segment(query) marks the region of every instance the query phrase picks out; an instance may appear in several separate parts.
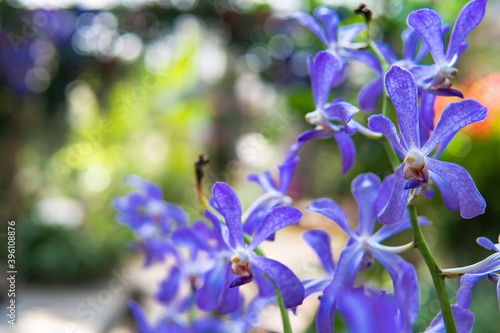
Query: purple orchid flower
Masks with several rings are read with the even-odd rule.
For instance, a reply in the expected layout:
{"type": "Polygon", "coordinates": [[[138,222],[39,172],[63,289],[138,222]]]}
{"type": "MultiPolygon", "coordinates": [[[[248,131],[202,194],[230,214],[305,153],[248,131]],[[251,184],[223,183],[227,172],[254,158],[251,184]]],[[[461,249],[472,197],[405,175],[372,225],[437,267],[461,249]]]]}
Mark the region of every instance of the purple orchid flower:
{"type": "Polygon", "coordinates": [[[297,144],[293,146],[290,155],[290,159],[294,156],[305,142],[315,139],[322,139],[334,137],[338,143],[342,158],[342,172],[345,173],[351,169],[355,161],[356,153],[354,143],[350,136],[355,133],[360,125],[355,122],[351,117],[359,110],[351,104],[346,102],[342,99],[336,99],[332,103],[328,103],[328,99],[332,83],[337,75],[340,67],[340,62],[336,57],[326,51],[321,51],[313,58],[308,58],[308,66],[311,78],[311,82],[314,100],[316,109],[306,115],[306,119],[310,124],[317,125],[315,129],[306,131],[299,135],[297,144]],[[339,121],[345,123],[342,125],[333,123],[332,121],[339,121]]]}
{"type": "Polygon", "coordinates": [[[443,19],[441,15],[435,10],[428,8],[419,9],[409,14],[407,21],[408,25],[417,31],[422,37],[429,48],[435,62],[435,65],[422,65],[412,68],[412,72],[415,76],[419,86],[425,90],[434,91],[442,89],[447,89],[451,87],[451,81],[448,79],[455,77],[457,73],[457,69],[453,67],[462,53],[468,48],[468,42],[464,40],[470,32],[480,23],[484,15],[487,0],[473,0],[466,4],[460,13],[454,26],[446,54],[442,31],[443,19]]]}
{"type": "MultiPolygon", "coordinates": [[[[335,307],[340,296],[346,288],[352,287],[359,270],[365,270],[370,268],[375,258],[386,267],[393,281],[397,306],[400,312],[398,316],[402,327],[409,328],[416,318],[419,310],[419,286],[417,274],[415,268],[396,254],[413,247],[412,243],[398,247],[393,247],[379,244],[384,240],[391,236],[411,227],[409,217],[405,218],[400,224],[381,227],[377,232],[373,233],[378,211],[385,205],[389,197],[394,177],[389,175],[382,184],[377,176],[371,173],[359,175],[354,179],[352,185],[352,192],[358,203],[359,209],[359,223],[356,232],[352,229],[344,212],[333,200],[326,198],[315,200],[307,209],[321,214],[336,222],[350,237],[346,248],[341,252],[337,266],[330,284],[324,290],[319,307],[317,321],[317,332],[332,332],[335,307]]],[[[419,216],[419,220],[422,225],[431,223],[419,216]]],[[[333,264],[328,264],[329,270],[333,270],[333,264]]],[[[331,261],[325,258],[324,263],[331,261]]]]}
{"type": "Polygon", "coordinates": [[[225,265],[224,274],[224,284],[219,300],[219,312],[228,313],[235,311],[238,300],[238,286],[251,282],[254,278],[258,280],[263,279],[262,272],[270,277],[277,286],[282,294],[285,306],[289,308],[298,306],[302,303],[304,296],[304,289],[300,281],[290,269],[277,261],[257,255],[253,252],[258,246],[271,235],[288,225],[298,223],[302,216],[300,211],[292,207],[284,206],[276,207],[265,217],[248,246],[245,245],[241,217],[241,204],[235,191],[227,184],[219,182],[214,185],[212,192],[214,200],[227,225],[227,229],[223,228],[218,218],[207,210],[206,214],[220,233],[221,239],[223,239],[225,248],[230,257],[230,261],[225,265]]]}
{"type": "Polygon", "coordinates": [[[340,61],[338,73],[330,84],[334,87],[340,85],[344,80],[346,76],[348,63],[350,59],[358,61],[366,65],[379,76],[369,83],[363,88],[358,96],[359,105],[365,111],[371,111],[376,107],[378,96],[383,92],[383,86],[379,79],[383,72],[382,67],[376,56],[367,51],[360,49],[367,46],[363,43],[353,42],[359,34],[366,29],[366,24],[362,23],[358,23],[339,28],[340,19],[336,11],[328,7],[320,6],[314,12],[314,17],[304,12],[299,12],[295,14],[297,21],[317,35],[327,48],[327,51],[336,57],[340,61]]]}
{"type": "Polygon", "coordinates": [[[389,139],[395,151],[404,161],[395,172],[395,180],[390,200],[379,216],[380,222],[384,224],[395,224],[402,220],[405,213],[407,202],[411,189],[418,189],[426,185],[431,181],[435,183],[441,191],[446,206],[452,210],[460,209],[461,216],[465,218],[472,218],[485,212],[486,202],[477,189],[469,173],[462,167],[455,164],[438,160],[428,155],[440,144],[445,146],[460,129],[471,123],[484,120],[487,115],[487,109],[475,100],[469,99],[458,102],[450,103],[443,112],[430,138],[422,146],[419,129],[418,98],[417,86],[413,76],[410,72],[394,65],[386,74],[386,84],[387,90],[396,110],[400,131],[403,139],[400,138],[392,121],[384,115],[374,115],[369,118],[369,128],[381,133],[389,139]]]}

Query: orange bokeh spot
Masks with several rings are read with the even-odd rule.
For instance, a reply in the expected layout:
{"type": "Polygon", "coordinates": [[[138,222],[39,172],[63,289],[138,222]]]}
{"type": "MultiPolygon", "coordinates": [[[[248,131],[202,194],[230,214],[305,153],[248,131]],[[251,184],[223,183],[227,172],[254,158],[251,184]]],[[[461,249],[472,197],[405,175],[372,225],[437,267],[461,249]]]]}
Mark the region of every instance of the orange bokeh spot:
{"type": "MultiPolygon", "coordinates": [[[[465,98],[470,98],[475,99],[483,105],[488,108],[488,118],[482,122],[472,124],[464,128],[464,132],[465,132],[472,137],[486,139],[498,133],[497,127],[500,113],[500,73],[493,73],[479,81],[469,78],[464,80],[462,87],[458,87],[457,89],[462,91],[465,98]]],[[[452,102],[458,101],[462,100],[457,97],[451,97],[437,96],[435,104],[435,123],[438,120],[445,106],[452,102]]]]}

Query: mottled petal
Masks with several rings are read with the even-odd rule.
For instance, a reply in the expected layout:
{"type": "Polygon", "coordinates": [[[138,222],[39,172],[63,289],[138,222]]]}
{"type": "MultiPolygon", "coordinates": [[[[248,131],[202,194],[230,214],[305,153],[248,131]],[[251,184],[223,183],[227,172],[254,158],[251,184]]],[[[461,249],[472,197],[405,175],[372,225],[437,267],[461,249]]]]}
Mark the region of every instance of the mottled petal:
{"type": "Polygon", "coordinates": [[[281,206],[273,209],[264,219],[257,230],[254,237],[248,247],[249,250],[252,251],[261,243],[277,231],[282,229],[289,225],[294,224],[299,222],[303,215],[298,209],[292,207],[286,206],[281,206]]]}
{"type": "Polygon", "coordinates": [[[363,87],[358,95],[358,103],[361,109],[365,111],[370,112],[374,110],[377,106],[379,98],[383,92],[384,88],[384,85],[382,77],[377,77],[363,87]]]}
{"type": "MultiPolygon", "coordinates": [[[[475,317],[473,313],[456,305],[452,305],[452,310],[454,317],[458,333],[468,333],[472,332],[475,317]]],[[[433,320],[428,328],[426,329],[424,333],[446,333],[446,330],[441,311],[433,320]]]]}
{"type": "Polygon", "coordinates": [[[428,157],[426,159],[427,165],[429,170],[435,173],[446,181],[456,194],[460,205],[460,212],[462,217],[469,219],[484,213],[486,206],[486,202],[479,192],[473,180],[468,172],[462,167],[453,163],[445,162],[428,157]]]}
{"type": "Polygon", "coordinates": [[[304,287],[300,281],[291,270],[282,264],[274,260],[251,253],[251,264],[261,270],[272,279],[282,294],[285,307],[290,308],[295,307],[303,303],[304,295],[304,287]]]}
{"type": "Polygon", "coordinates": [[[328,198],[322,198],[316,200],[309,205],[305,210],[311,211],[322,214],[333,221],[343,229],[350,237],[354,237],[354,232],[349,224],[347,217],[344,212],[339,205],[335,203],[332,199],[328,198]]]}
{"type": "Polygon", "coordinates": [[[418,97],[418,90],[413,75],[408,71],[402,68],[394,66],[386,73],[385,81],[388,93],[396,110],[400,131],[406,146],[409,150],[414,147],[420,148],[419,130],[418,97]]]}
{"type": "Polygon", "coordinates": [[[309,14],[304,12],[297,12],[295,15],[296,20],[302,25],[308,28],[319,37],[322,42],[327,46],[329,44],[327,39],[326,38],[324,30],[320,23],[313,17],[309,14]]]}
{"type": "Polygon", "coordinates": [[[235,311],[238,309],[239,299],[239,292],[238,288],[230,288],[230,286],[235,277],[235,276],[232,272],[232,263],[228,262],[225,268],[224,279],[224,284],[221,292],[218,299],[218,309],[221,314],[227,314],[235,311]]]}
{"type": "Polygon", "coordinates": [[[485,8],[487,0],[476,0],[470,2],[464,6],[458,17],[452,32],[447,52],[447,60],[452,67],[460,53],[461,44],[472,30],[479,25],[485,14],[485,8]]]}
{"type": "Polygon", "coordinates": [[[325,27],[327,39],[331,43],[332,41],[337,42],[337,31],[340,19],[336,11],[328,7],[324,6],[320,6],[314,11],[314,15],[322,22],[325,27]]]}
{"type": "Polygon", "coordinates": [[[335,270],[333,257],[331,247],[331,237],[326,231],[322,230],[310,230],[302,234],[302,238],[308,243],[318,256],[326,272],[330,274],[333,274],[335,270]]]}
{"type": "Polygon", "coordinates": [[[443,19],[439,13],[432,9],[428,8],[424,8],[415,11],[409,14],[407,20],[407,24],[418,32],[426,42],[436,64],[440,65],[445,62],[444,45],[444,41],[441,32],[441,27],[443,23],[443,19]]]}
{"type": "Polygon", "coordinates": [[[403,219],[407,204],[408,197],[410,190],[404,189],[404,184],[406,183],[406,179],[404,177],[404,163],[395,172],[393,189],[389,201],[379,216],[379,222],[383,224],[394,224],[398,223],[403,219]]]}
{"type": "Polygon", "coordinates": [[[347,26],[341,27],[338,29],[339,41],[343,44],[348,44],[354,41],[359,34],[366,29],[366,24],[362,23],[356,23],[347,26]]]}
{"type": "Polygon", "coordinates": [[[239,246],[243,247],[244,243],[243,232],[241,220],[241,203],[236,193],[228,184],[220,182],[216,182],[212,188],[213,197],[217,205],[220,212],[224,217],[229,230],[230,242],[233,247],[239,246]]]}
{"type": "Polygon", "coordinates": [[[316,108],[322,108],[327,102],[333,81],[340,67],[340,63],[337,57],[326,51],[319,51],[313,59],[309,58],[308,61],[308,66],[311,79],[312,90],[316,108]]]}
{"type": "Polygon", "coordinates": [[[357,230],[358,235],[372,235],[374,226],[377,217],[375,207],[376,202],[381,186],[381,182],[379,177],[372,173],[358,175],[353,181],[351,187],[351,191],[357,202],[359,208],[358,231],[357,230]]]}
{"type": "Polygon", "coordinates": [[[407,151],[403,146],[394,124],[388,117],[379,114],[370,116],[368,120],[368,127],[372,130],[380,133],[384,135],[390,141],[392,146],[396,152],[400,157],[404,159],[407,153],[407,151]]]}
{"type": "Polygon", "coordinates": [[[470,124],[486,119],[488,109],[475,100],[471,99],[467,99],[461,101],[448,104],[445,108],[430,138],[422,148],[422,153],[427,156],[439,144],[447,139],[450,135],[454,135],[457,131],[470,124]]]}
{"type": "Polygon", "coordinates": [[[441,193],[442,198],[445,205],[449,210],[458,210],[460,207],[458,199],[455,193],[445,180],[433,172],[431,171],[429,172],[431,181],[435,183],[441,193]]]}
{"type": "Polygon", "coordinates": [[[336,139],[342,158],[342,173],[344,174],[350,170],[354,164],[356,157],[356,151],[354,143],[351,137],[343,131],[334,134],[334,138],[336,139]]]}

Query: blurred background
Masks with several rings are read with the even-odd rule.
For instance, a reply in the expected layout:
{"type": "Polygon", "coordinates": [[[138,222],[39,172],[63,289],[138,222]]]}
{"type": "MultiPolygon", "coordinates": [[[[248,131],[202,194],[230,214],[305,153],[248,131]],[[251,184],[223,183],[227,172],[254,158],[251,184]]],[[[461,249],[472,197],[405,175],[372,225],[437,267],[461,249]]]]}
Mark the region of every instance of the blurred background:
{"type": "MultiPolygon", "coordinates": [[[[124,182],[125,175],[137,174],[162,186],[166,200],[181,205],[193,219],[200,217],[202,206],[197,200],[193,164],[198,152],[211,157],[206,171],[204,192],[208,194],[214,181],[228,181],[239,193],[245,207],[261,193],[257,185],[245,182],[248,173],[274,172],[299,133],[310,128],[303,116],[314,108],[306,64],[307,57],[324,48],[316,36],[293,20],[293,13],[298,10],[310,11],[324,3],[337,9],[344,25],[364,21],[353,13],[359,1],[201,0],[6,0],[0,4],[0,235],[2,244],[6,244],[7,221],[16,220],[18,310],[18,331],[2,322],[0,327],[19,332],[133,332],[133,324],[125,309],[126,300],[135,296],[136,288],[127,284],[126,292],[97,303],[94,317],[83,314],[89,295],[100,296],[112,277],[122,276],[124,267],[135,267],[135,280],[149,286],[148,271],[141,272],[139,258],[127,252],[126,244],[134,238],[132,232],[116,222],[112,199],[132,190],[124,182]]],[[[451,267],[473,263],[491,254],[474,242],[481,235],[496,241],[500,230],[500,202],[498,168],[500,164],[500,63],[497,58],[500,51],[499,1],[489,1],[484,21],[469,35],[470,47],[457,63],[459,74],[453,83],[467,97],[476,98],[490,109],[487,121],[461,131],[441,158],[465,166],[489,205],[485,214],[472,220],[463,220],[458,213],[446,210],[439,195],[431,200],[420,200],[419,212],[435,223],[426,232],[430,245],[442,266],[451,267]]],[[[350,193],[350,182],[359,173],[371,171],[384,178],[391,170],[382,145],[355,134],[358,157],[354,168],[343,177],[340,172],[340,156],[334,139],[308,143],[300,153],[301,159],[290,192],[301,210],[314,199],[327,195],[342,203],[355,225],[357,209],[350,193]]],[[[406,16],[410,11],[427,6],[434,7],[452,26],[465,1],[392,0],[388,1],[365,1],[374,13],[371,36],[391,44],[399,55],[406,16]]],[[[497,326],[498,308],[492,285],[483,280],[474,293],[477,332],[494,332],[497,326]]],[[[363,65],[352,63],[347,82],[332,92],[333,97],[342,97],[356,105],[357,91],[376,75],[363,65]]],[[[415,329],[423,330],[439,310],[431,286],[422,284],[423,307],[415,329]]],[[[308,228],[320,227],[332,230],[337,256],[346,238],[329,223],[307,214],[298,235],[308,228]]],[[[389,290],[388,275],[377,265],[370,274],[389,290]]],[[[430,279],[416,252],[405,257],[419,266],[424,282],[430,279]]],[[[441,111],[453,98],[438,98],[436,108],[441,111]]],[[[2,280],[0,301],[7,302],[7,285],[2,280]]],[[[388,244],[406,242],[412,237],[408,232],[388,244]]],[[[3,273],[7,251],[4,246],[0,254],[3,273]]],[[[449,282],[450,294],[455,294],[459,281],[449,282]]],[[[354,118],[365,125],[367,115],[361,112],[354,118]]]]}

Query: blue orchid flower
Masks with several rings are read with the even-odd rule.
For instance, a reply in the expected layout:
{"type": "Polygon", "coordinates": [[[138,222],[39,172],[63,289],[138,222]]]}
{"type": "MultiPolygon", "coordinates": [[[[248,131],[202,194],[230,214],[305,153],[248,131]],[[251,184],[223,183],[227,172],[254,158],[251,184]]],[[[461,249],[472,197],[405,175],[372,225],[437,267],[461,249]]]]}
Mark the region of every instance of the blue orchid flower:
{"type": "MultiPolygon", "coordinates": [[[[348,64],[351,59],[365,64],[379,76],[381,76],[383,71],[381,65],[376,56],[365,50],[366,44],[354,41],[359,34],[366,29],[366,24],[362,23],[358,23],[343,27],[339,27],[340,18],[335,10],[325,6],[320,6],[314,12],[314,17],[304,12],[299,12],[295,14],[297,21],[314,32],[327,48],[328,53],[332,54],[339,62],[339,66],[338,73],[330,84],[334,87],[340,85],[346,77],[348,64]]],[[[380,83],[377,77],[363,88],[358,96],[359,105],[365,111],[372,111],[376,106],[376,100],[371,96],[382,93],[383,87],[380,83]]]]}
{"type": "Polygon", "coordinates": [[[169,238],[173,230],[180,226],[185,225],[188,221],[188,215],[181,207],[164,201],[161,188],[157,185],[147,181],[138,176],[131,175],[126,178],[126,182],[137,190],[124,197],[118,197],[114,199],[113,204],[114,208],[118,211],[118,222],[133,230],[140,239],[136,242],[131,244],[130,248],[134,251],[144,251],[145,255],[145,261],[144,265],[148,267],[157,262],[162,262],[168,254],[177,256],[177,250],[171,242],[169,238]]]}
{"type": "Polygon", "coordinates": [[[460,209],[461,216],[465,218],[472,218],[485,212],[486,202],[477,189],[469,173],[462,167],[455,164],[441,161],[428,155],[439,145],[445,147],[460,129],[472,123],[484,120],[487,115],[487,109],[475,100],[469,99],[458,102],[450,103],[444,110],[430,138],[422,146],[420,136],[418,106],[418,92],[416,83],[412,74],[408,71],[394,65],[386,75],[386,84],[387,90],[396,110],[402,140],[398,134],[394,123],[387,117],[383,115],[374,115],[369,118],[369,128],[381,133],[389,139],[395,151],[404,161],[395,172],[394,185],[390,199],[386,207],[379,215],[380,222],[384,224],[393,224],[401,221],[405,213],[408,198],[411,189],[416,189],[434,182],[441,191],[445,205],[452,210],[460,209]]]}
{"type": "MultiPolygon", "coordinates": [[[[317,332],[332,332],[334,313],[339,298],[346,288],[352,288],[358,271],[368,269],[372,266],[374,257],[386,267],[393,281],[396,303],[399,310],[399,317],[402,327],[409,328],[417,316],[419,308],[419,286],[417,274],[415,268],[396,254],[413,247],[412,243],[398,247],[393,247],[379,244],[384,240],[412,226],[408,216],[399,224],[382,226],[378,231],[374,233],[377,212],[385,205],[389,197],[394,177],[390,176],[385,179],[383,185],[377,176],[368,172],[357,177],[352,181],[352,192],[358,203],[359,209],[359,223],[356,232],[352,229],[344,212],[334,201],[328,198],[318,199],[308,206],[307,210],[319,213],[327,217],[339,225],[349,236],[347,246],[342,251],[335,269],[328,253],[323,250],[327,247],[325,240],[316,236],[317,240],[312,241],[313,246],[321,246],[323,264],[333,278],[328,286],[324,288],[319,307],[317,321],[317,332]]],[[[420,225],[431,224],[425,218],[419,217],[420,225]]],[[[320,282],[319,287],[323,286],[324,282],[320,282]]]]}

